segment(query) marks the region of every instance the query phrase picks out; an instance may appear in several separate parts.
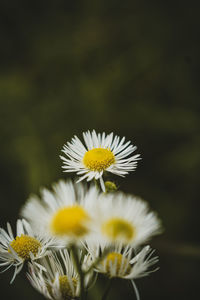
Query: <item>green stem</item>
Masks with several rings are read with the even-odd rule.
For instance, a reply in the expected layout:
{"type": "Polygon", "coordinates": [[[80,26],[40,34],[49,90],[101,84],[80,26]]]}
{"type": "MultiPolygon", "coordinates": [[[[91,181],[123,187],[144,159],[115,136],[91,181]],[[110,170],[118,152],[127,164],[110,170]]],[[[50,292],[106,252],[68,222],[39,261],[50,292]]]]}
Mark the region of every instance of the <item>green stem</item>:
{"type": "Polygon", "coordinates": [[[94,179],[95,186],[98,191],[99,189],[99,185],[96,179],[94,179]]]}
{"type": "Polygon", "coordinates": [[[79,275],[80,281],[80,299],[83,300],[85,299],[84,290],[84,274],[81,267],[79,260],[78,254],[76,249],[74,245],[71,246],[71,251],[75,267],[79,275]]]}
{"type": "Polygon", "coordinates": [[[101,299],[101,300],[105,300],[107,297],[111,287],[112,281],[113,283],[113,278],[109,279],[107,284],[103,295],[101,299]]]}

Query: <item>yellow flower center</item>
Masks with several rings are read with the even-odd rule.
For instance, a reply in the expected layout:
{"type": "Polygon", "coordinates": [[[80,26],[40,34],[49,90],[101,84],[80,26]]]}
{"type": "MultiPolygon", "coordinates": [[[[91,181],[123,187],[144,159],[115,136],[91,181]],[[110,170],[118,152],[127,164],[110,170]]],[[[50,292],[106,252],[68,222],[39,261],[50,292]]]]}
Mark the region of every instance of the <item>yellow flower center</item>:
{"type": "MultiPolygon", "coordinates": [[[[73,277],[72,277],[70,281],[69,278],[65,275],[61,275],[63,276],[59,276],[59,286],[62,297],[63,300],[70,300],[76,296],[77,283],[77,279],[73,277]]],[[[54,298],[54,296],[52,290],[52,285],[54,282],[53,280],[52,284],[50,283],[46,283],[46,286],[49,293],[52,298],[53,300],[54,298]]]]}
{"type": "Polygon", "coordinates": [[[112,218],[105,222],[102,226],[102,232],[113,241],[119,240],[119,239],[124,242],[128,242],[134,237],[135,233],[135,229],[130,223],[123,219],[119,218],[115,217],[117,218],[112,218]]]}
{"type": "Polygon", "coordinates": [[[105,259],[105,268],[108,275],[109,276],[117,277],[120,276],[124,276],[129,274],[131,270],[131,266],[129,262],[126,258],[123,258],[123,255],[119,253],[112,252],[110,253],[109,253],[105,259]],[[113,274],[112,270],[114,270],[115,268],[115,273],[113,274]]]}
{"type": "Polygon", "coordinates": [[[69,282],[69,280],[67,276],[65,275],[63,275],[59,277],[60,290],[62,295],[62,298],[65,300],[69,300],[73,298],[74,298],[77,287],[77,279],[73,277],[72,279],[71,277],[71,282],[69,282]]]}
{"type": "Polygon", "coordinates": [[[105,170],[111,165],[115,162],[115,157],[111,150],[110,149],[98,148],[94,148],[94,149],[87,151],[84,156],[83,161],[84,165],[89,169],[93,171],[97,171],[99,172],[105,170]]]}
{"type": "MultiPolygon", "coordinates": [[[[28,260],[30,257],[30,252],[33,253],[34,256],[36,256],[38,252],[40,247],[41,247],[41,243],[36,239],[27,235],[23,235],[23,234],[19,237],[18,235],[10,244],[10,245],[18,255],[19,256],[24,259],[28,260]]],[[[10,252],[9,248],[8,251],[9,252],[10,252]]]]}
{"type": "Polygon", "coordinates": [[[80,206],[76,205],[74,206],[66,207],[61,209],[57,211],[52,220],[51,224],[51,228],[52,232],[56,235],[68,235],[80,237],[84,235],[88,232],[87,223],[88,222],[90,218],[86,211],[80,206]]]}

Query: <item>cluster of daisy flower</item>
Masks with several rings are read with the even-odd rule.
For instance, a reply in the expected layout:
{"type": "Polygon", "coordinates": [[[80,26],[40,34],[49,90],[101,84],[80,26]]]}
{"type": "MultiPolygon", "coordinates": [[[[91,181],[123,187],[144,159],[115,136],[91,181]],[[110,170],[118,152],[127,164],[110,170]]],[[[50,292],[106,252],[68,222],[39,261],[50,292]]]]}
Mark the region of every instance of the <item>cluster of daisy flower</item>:
{"type": "MultiPolygon", "coordinates": [[[[156,213],[150,211],[147,203],[140,198],[120,192],[113,181],[103,181],[108,172],[121,176],[124,176],[135,169],[140,158],[138,154],[132,155],[136,148],[130,142],[125,142],[125,138],[121,139],[117,136],[102,134],[98,134],[94,131],[83,133],[85,146],[76,136],[63,147],[63,167],[66,172],[75,172],[80,177],[78,182],[61,180],[52,186],[52,190],[42,189],[40,197],[31,195],[21,211],[21,219],[17,220],[15,236],[8,222],[6,230],[0,228],[0,266],[5,266],[5,270],[13,266],[14,272],[11,282],[13,282],[16,276],[26,263],[27,269],[27,276],[32,286],[48,299],[60,300],[81,299],[87,299],[87,290],[95,284],[99,273],[106,275],[110,283],[114,277],[130,280],[135,291],[136,296],[139,300],[139,294],[134,281],[137,278],[145,276],[158,268],[151,268],[158,260],[150,246],[145,244],[152,236],[161,232],[161,225],[156,213]],[[92,181],[90,185],[83,180],[92,181]]],[[[101,299],[106,299],[108,291],[106,289],[101,299]]]]}

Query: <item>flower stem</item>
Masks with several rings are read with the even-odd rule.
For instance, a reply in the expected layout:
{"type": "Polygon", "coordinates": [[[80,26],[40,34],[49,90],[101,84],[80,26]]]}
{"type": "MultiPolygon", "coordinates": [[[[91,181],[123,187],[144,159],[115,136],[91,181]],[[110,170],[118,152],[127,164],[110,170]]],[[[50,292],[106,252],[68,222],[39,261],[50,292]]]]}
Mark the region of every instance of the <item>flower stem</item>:
{"type": "Polygon", "coordinates": [[[85,299],[84,288],[84,274],[83,272],[80,264],[78,255],[77,250],[74,245],[71,245],[71,251],[75,267],[79,275],[80,281],[80,299],[83,300],[85,299]]]}
{"type": "Polygon", "coordinates": [[[106,300],[107,297],[111,287],[113,280],[113,278],[112,278],[108,280],[104,293],[101,299],[102,300],[106,300]]]}
{"type": "Polygon", "coordinates": [[[136,298],[138,300],[140,300],[140,297],[139,292],[135,283],[132,279],[131,281],[132,285],[135,292],[136,298]]]}
{"type": "Polygon", "coordinates": [[[98,191],[100,189],[99,186],[98,182],[95,178],[94,180],[95,186],[98,191]]]}

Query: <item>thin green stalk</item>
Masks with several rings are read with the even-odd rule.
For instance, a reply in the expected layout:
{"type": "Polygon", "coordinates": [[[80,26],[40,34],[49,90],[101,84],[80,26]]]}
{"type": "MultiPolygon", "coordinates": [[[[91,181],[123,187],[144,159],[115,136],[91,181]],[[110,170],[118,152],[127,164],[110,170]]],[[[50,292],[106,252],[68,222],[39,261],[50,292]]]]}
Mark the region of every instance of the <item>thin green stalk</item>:
{"type": "Polygon", "coordinates": [[[71,251],[73,259],[75,266],[76,269],[79,275],[80,281],[80,299],[83,300],[85,299],[84,288],[84,272],[82,270],[79,260],[78,254],[74,245],[71,246],[71,251]]]}
{"type": "Polygon", "coordinates": [[[111,287],[113,280],[113,278],[109,279],[104,292],[102,297],[101,300],[106,300],[107,297],[111,287]]]}
{"type": "Polygon", "coordinates": [[[96,179],[94,179],[95,186],[97,190],[101,189],[99,187],[99,185],[96,179]]]}
{"type": "Polygon", "coordinates": [[[132,285],[135,292],[136,298],[138,300],[140,300],[140,297],[139,292],[135,283],[132,279],[131,281],[132,285]]]}

